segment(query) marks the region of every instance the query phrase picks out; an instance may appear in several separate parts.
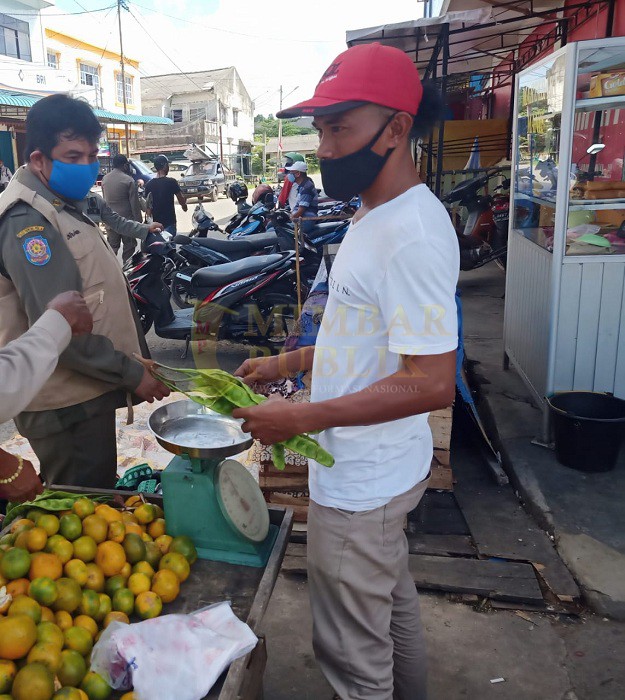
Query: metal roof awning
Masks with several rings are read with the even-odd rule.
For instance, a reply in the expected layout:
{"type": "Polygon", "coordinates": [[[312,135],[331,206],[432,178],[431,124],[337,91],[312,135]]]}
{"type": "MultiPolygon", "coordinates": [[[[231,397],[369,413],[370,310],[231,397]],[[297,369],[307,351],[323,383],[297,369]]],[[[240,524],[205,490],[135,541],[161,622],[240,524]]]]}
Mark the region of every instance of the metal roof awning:
{"type": "MultiPolygon", "coordinates": [[[[174,123],[170,118],[132,114],[123,114],[97,108],[93,108],[93,112],[99,119],[106,123],[133,124],[151,124],[170,125],[174,123]]],[[[15,112],[10,115],[12,117],[26,116],[26,112],[21,112],[18,110],[27,110],[44,96],[4,90],[0,90],[0,108],[18,108],[15,112]]],[[[0,115],[9,116],[4,110],[0,110],[0,115]]]]}

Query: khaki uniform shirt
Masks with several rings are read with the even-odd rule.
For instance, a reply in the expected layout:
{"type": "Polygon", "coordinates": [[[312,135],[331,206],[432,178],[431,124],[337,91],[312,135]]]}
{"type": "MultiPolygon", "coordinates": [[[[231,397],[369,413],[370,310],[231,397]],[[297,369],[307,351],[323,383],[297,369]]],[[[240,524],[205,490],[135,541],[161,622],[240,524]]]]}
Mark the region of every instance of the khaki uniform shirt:
{"type": "Polygon", "coordinates": [[[137,387],[143,377],[143,367],[130,356],[136,351],[148,356],[147,346],[123,277],[113,254],[93,220],[99,219],[124,234],[145,237],[148,227],[116,215],[98,195],[90,194],[84,202],[70,203],[57,197],[25,166],[17,171],[11,184],[2,196],[3,210],[0,229],[0,346],[24,333],[43,313],[48,302],[59,293],[71,290],[84,291],[96,324],[93,334],[74,337],[61,356],[57,369],[27,410],[16,417],[17,427],[25,437],[40,438],[66,429],[75,423],[126,405],[127,394],[137,387]],[[26,201],[14,201],[8,210],[4,211],[11,198],[11,187],[40,198],[44,205],[57,214],[68,230],[62,233],[51,223],[55,216],[45,216],[26,201]],[[101,281],[83,277],[91,271],[110,269],[109,276],[101,281]],[[81,258],[81,248],[88,256],[97,255],[101,263],[89,263],[90,258],[81,258]],[[115,329],[115,318],[119,318],[121,332],[115,329]],[[75,220],[76,230],[66,224],[75,220]],[[117,309],[112,316],[108,309],[117,309]]]}
{"type": "Polygon", "coordinates": [[[102,192],[104,200],[113,211],[125,218],[136,221],[141,221],[142,215],[136,183],[132,177],[119,169],[115,168],[110,172],[106,174],[102,181],[102,192]]]}

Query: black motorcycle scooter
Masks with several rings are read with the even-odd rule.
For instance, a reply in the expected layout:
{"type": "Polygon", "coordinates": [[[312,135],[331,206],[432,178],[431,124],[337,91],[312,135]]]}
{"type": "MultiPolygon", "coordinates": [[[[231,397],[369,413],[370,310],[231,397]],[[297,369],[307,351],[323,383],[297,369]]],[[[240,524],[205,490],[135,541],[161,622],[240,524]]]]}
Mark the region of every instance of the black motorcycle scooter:
{"type": "Polygon", "coordinates": [[[153,326],[158,337],[187,341],[182,358],[187,356],[190,341],[207,339],[220,340],[225,339],[276,349],[282,345],[293,323],[297,307],[295,256],[293,252],[252,257],[235,262],[200,269],[192,275],[191,290],[198,302],[195,307],[174,312],[170,300],[171,294],[164,280],[170,267],[179,262],[174,243],[170,241],[157,240],[145,245],[145,252],[136,253],[124,269],[145,333],[153,326]]]}

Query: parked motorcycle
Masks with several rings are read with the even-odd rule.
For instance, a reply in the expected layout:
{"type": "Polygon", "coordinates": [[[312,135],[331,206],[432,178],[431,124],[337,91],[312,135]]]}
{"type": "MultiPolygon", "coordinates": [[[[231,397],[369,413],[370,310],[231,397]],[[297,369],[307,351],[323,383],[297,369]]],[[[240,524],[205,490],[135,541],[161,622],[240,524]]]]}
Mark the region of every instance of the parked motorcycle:
{"type": "Polygon", "coordinates": [[[295,254],[291,252],[252,257],[235,262],[203,268],[192,274],[190,282],[195,298],[202,301],[193,308],[174,311],[171,305],[171,293],[164,281],[170,267],[176,265],[178,256],[173,242],[158,240],[145,245],[145,252],[136,253],[126,267],[126,275],[139,315],[145,333],[153,326],[157,335],[163,338],[187,341],[182,358],[186,357],[190,341],[210,338],[216,340],[228,339],[238,342],[269,347],[275,349],[282,345],[293,323],[297,305],[295,266],[295,254]]]}
{"type": "Polygon", "coordinates": [[[498,168],[461,183],[451,190],[441,201],[447,204],[456,203],[467,210],[468,215],[462,231],[458,220],[453,221],[460,247],[460,269],[465,271],[478,268],[494,260],[498,260],[505,266],[507,247],[509,212],[509,194],[503,192],[510,188],[510,179],[505,179],[502,184],[495,188],[495,194],[480,195],[479,191],[493,178],[501,173],[502,169],[498,168]]]}
{"type": "Polygon", "coordinates": [[[195,236],[199,238],[206,238],[211,231],[215,231],[223,233],[222,229],[215,223],[213,215],[205,209],[202,203],[199,203],[195,208],[192,217],[192,221],[193,227],[189,234],[191,237],[195,236]]]}

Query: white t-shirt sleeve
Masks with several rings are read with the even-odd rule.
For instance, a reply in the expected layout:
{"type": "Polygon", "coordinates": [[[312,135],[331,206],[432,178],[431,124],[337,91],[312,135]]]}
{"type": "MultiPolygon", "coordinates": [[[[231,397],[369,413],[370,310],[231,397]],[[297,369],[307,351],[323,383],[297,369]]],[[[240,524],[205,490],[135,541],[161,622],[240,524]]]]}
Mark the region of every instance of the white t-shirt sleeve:
{"type": "Polygon", "coordinates": [[[405,355],[426,355],[441,354],[455,350],[458,344],[458,329],[455,293],[458,272],[456,251],[446,251],[447,246],[413,241],[406,244],[390,259],[378,291],[378,298],[382,320],[388,331],[388,349],[393,353],[405,355]]]}

